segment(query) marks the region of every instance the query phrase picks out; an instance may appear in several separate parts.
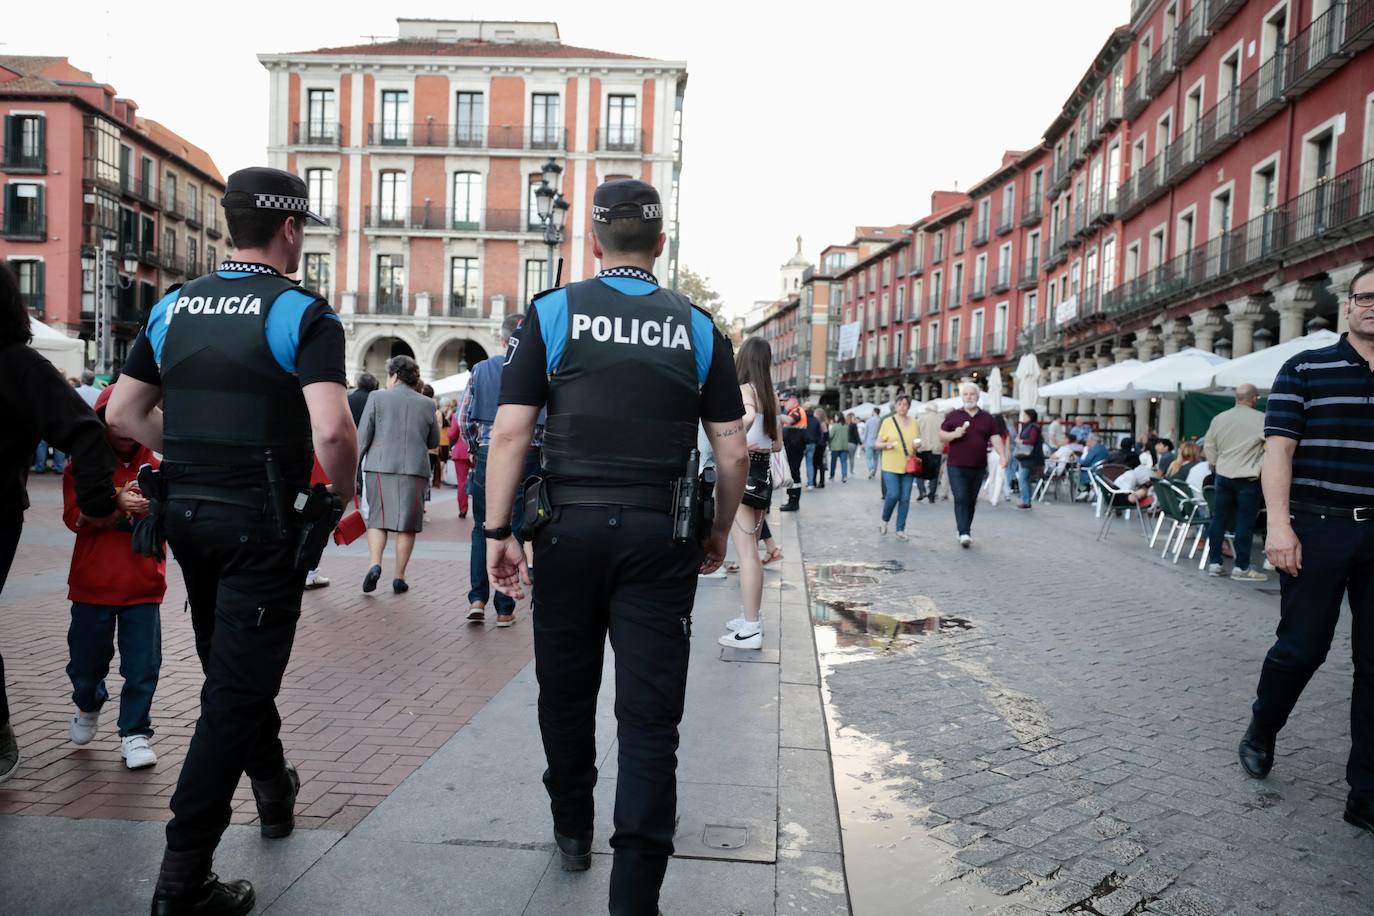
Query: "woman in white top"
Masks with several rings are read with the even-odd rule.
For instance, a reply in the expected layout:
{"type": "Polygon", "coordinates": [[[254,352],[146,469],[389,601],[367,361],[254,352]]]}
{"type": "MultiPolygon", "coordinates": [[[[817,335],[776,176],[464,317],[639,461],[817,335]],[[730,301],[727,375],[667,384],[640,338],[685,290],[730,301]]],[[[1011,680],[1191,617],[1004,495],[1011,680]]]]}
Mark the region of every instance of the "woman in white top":
{"type": "Polygon", "coordinates": [[[736,514],[731,534],[737,557],[743,598],[743,615],[727,623],[728,632],[719,639],[720,645],[748,649],[760,649],[762,645],[762,623],[760,615],[763,579],[763,570],[757,547],[758,534],[771,498],[771,454],[781,450],[782,444],[771,384],[772,349],[764,338],[751,336],[741,347],[736,358],[736,369],[745,410],[743,424],[747,432],[747,444],[750,456],[749,480],[743,502],[736,514]]]}

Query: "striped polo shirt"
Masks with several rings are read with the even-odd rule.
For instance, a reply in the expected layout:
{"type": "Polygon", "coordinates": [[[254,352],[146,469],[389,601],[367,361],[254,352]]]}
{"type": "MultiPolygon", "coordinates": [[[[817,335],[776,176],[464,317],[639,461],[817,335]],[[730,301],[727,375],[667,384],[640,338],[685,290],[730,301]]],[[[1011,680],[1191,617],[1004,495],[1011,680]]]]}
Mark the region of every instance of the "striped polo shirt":
{"type": "Polygon", "coordinates": [[[1292,501],[1340,507],[1374,507],[1374,372],[1343,335],[1336,345],[1305,351],[1290,359],[1278,373],[1268,400],[1265,422],[1265,436],[1283,436],[1299,440],[1292,462],[1292,501]]]}

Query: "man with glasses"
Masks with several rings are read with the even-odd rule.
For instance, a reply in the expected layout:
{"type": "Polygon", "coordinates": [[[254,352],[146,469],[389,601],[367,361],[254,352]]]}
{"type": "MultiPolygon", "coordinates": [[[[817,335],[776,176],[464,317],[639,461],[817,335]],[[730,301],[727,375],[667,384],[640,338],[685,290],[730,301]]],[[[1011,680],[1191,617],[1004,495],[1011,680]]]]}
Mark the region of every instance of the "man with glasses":
{"type": "Polygon", "coordinates": [[[1328,655],[1343,598],[1351,607],[1354,681],[1351,709],[1351,749],[1346,774],[1350,790],[1343,819],[1374,833],[1374,611],[1374,421],[1374,276],[1374,264],[1366,264],[1352,281],[1344,307],[1350,330],[1334,345],[1297,354],[1284,365],[1273,384],[1265,420],[1266,447],[1261,478],[1268,512],[1266,555],[1281,574],[1281,616],[1275,643],[1264,659],[1251,721],[1239,747],[1240,762],[1249,775],[1263,779],[1272,768],[1276,738],[1309,680],[1328,655]]]}

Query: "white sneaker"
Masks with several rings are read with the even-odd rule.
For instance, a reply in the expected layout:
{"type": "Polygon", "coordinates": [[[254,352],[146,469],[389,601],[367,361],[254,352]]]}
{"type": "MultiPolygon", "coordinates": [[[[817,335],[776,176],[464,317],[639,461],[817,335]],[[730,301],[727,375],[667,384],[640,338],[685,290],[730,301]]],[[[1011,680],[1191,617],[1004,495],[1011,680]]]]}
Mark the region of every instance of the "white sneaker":
{"type": "Polygon", "coordinates": [[[1260,582],[1267,581],[1268,575],[1260,571],[1248,569],[1233,569],[1229,577],[1233,580],[1242,581],[1260,582]]]}
{"type": "Polygon", "coordinates": [[[761,621],[750,622],[745,618],[741,616],[728,620],[725,626],[727,630],[731,632],[735,632],[750,626],[758,626],[761,630],[761,621]]]}
{"type": "Polygon", "coordinates": [[[153,766],[157,762],[157,758],[151,746],[149,737],[143,735],[131,735],[121,739],[121,755],[125,761],[126,767],[131,770],[144,768],[153,766]]]}
{"type": "Polygon", "coordinates": [[[805,490],[809,492],[814,490],[814,486],[812,485],[807,485],[805,490]]]}
{"type": "Polygon", "coordinates": [[[97,731],[100,713],[99,711],[88,713],[78,709],[73,716],[70,727],[70,737],[72,742],[77,745],[86,745],[93,739],[97,731]]]}
{"type": "Polygon", "coordinates": [[[972,541],[971,536],[966,534],[961,534],[958,539],[960,544],[963,548],[970,548],[972,541]]]}
{"type": "Polygon", "coordinates": [[[889,522],[881,522],[879,527],[879,531],[880,535],[887,535],[889,527],[889,522]]]}
{"type": "Polygon", "coordinates": [[[732,632],[722,636],[717,640],[720,645],[731,648],[748,649],[761,649],[762,641],[762,628],[755,627],[750,630],[732,632]]]}
{"type": "Polygon", "coordinates": [[[895,536],[897,540],[905,542],[909,540],[908,536],[902,531],[898,531],[895,536]]]}
{"type": "Polygon", "coordinates": [[[1207,575],[1214,577],[1220,577],[1226,574],[1225,573],[1223,565],[1219,563],[1210,563],[1207,567],[1207,575]]]}
{"type": "Polygon", "coordinates": [[[721,579],[728,578],[723,564],[714,571],[714,572],[706,574],[699,574],[699,578],[712,579],[721,579]]]}

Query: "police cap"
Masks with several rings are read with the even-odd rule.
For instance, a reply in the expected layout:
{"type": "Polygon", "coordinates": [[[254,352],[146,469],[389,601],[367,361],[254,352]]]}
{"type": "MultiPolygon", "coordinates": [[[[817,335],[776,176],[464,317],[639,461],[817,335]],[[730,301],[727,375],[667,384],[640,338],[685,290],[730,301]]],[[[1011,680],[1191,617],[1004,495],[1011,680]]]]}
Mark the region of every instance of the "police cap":
{"type": "Polygon", "coordinates": [[[594,222],[608,223],[614,219],[633,218],[645,221],[661,221],[663,217],[661,200],[658,191],[648,183],[633,179],[621,179],[606,182],[597,187],[593,198],[592,217],[594,222]]]}
{"type": "Polygon", "coordinates": [[[328,224],[326,219],[310,211],[307,187],[303,179],[287,171],[266,167],[250,167],[232,173],[228,178],[221,205],[226,209],[260,209],[282,211],[299,214],[320,224],[328,224]]]}

